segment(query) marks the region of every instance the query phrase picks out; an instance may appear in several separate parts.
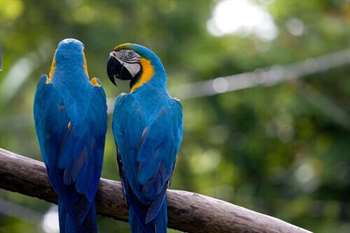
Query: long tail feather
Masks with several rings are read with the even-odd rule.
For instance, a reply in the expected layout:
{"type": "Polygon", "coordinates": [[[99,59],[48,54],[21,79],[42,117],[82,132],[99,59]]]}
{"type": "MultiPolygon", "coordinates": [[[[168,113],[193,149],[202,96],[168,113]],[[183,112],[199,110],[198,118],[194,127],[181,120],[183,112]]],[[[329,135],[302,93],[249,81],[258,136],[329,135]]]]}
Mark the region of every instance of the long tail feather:
{"type": "MultiPolygon", "coordinates": [[[[166,233],[167,231],[167,203],[168,202],[164,201],[160,210],[158,214],[153,220],[146,224],[146,214],[144,214],[148,211],[141,211],[144,213],[137,213],[135,212],[139,210],[133,209],[131,206],[129,209],[129,222],[131,226],[132,230],[132,233],[166,233]]],[[[143,206],[142,208],[148,208],[144,206],[143,206]]]]}
{"type": "Polygon", "coordinates": [[[60,233],[97,233],[96,214],[96,209],[94,204],[92,204],[88,212],[84,218],[83,220],[82,220],[71,212],[69,212],[63,201],[59,201],[59,215],[60,233]]]}

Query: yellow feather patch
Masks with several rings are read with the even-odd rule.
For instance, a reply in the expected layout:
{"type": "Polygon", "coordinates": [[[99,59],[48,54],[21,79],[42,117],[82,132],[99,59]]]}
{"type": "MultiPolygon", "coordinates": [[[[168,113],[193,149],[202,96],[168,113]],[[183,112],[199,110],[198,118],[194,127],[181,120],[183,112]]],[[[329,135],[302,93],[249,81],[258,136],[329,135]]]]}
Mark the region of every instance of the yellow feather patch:
{"type": "Polygon", "coordinates": [[[55,73],[55,68],[56,62],[55,58],[53,58],[50,68],[48,76],[48,79],[46,80],[46,84],[50,83],[51,82],[52,82],[54,71],[55,73]]]}
{"type": "Polygon", "coordinates": [[[93,77],[90,81],[91,84],[96,87],[101,87],[101,85],[99,81],[96,77],[93,77]]]}
{"type": "Polygon", "coordinates": [[[154,69],[153,66],[149,60],[142,58],[141,57],[140,63],[142,67],[142,72],[141,76],[138,81],[134,84],[130,91],[131,92],[135,91],[137,89],[143,85],[144,84],[148,82],[152,78],[154,73],[154,69]]]}
{"type": "Polygon", "coordinates": [[[87,62],[85,52],[85,48],[83,51],[83,67],[86,75],[89,77],[87,65],[87,62]]]}

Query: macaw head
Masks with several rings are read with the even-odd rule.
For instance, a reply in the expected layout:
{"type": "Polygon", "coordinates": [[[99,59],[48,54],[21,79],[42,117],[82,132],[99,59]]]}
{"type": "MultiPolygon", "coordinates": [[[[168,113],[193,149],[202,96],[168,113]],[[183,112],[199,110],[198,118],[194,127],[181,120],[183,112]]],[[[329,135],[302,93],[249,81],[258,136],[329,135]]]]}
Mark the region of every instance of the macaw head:
{"type": "Polygon", "coordinates": [[[118,46],[114,48],[114,50],[110,52],[108,61],[107,66],[107,72],[110,79],[112,83],[116,85],[116,79],[126,80],[130,80],[130,87],[132,92],[143,85],[151,82],[155,85],[165,87],[166,81],[166,74],[163,66],[160,59],[154,52],[147,48],[141,45],[132,43],[126,43],[118,46]]]}
{"type": "Polygon", "coordinates": [[[67,70],[69,73],[71,70],[84,71],[86,75],[88,75],[86,59],[84,50],[84,46],[82,42],[76,39],[69,38],[63,40],[59,42],[52,62],[49,74],[49,79],[51,79],[56,69],[67,70]]]}

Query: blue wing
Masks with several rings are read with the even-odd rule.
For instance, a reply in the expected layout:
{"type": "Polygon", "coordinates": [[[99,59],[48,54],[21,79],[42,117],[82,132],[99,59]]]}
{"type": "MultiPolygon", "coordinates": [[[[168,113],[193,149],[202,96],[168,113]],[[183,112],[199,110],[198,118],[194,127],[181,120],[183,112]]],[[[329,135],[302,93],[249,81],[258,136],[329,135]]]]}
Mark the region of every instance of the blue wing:
{"type": "Polygon", "coordinates": [[[52,83],[47,82],[47,75],[42,75],[38,84],[35,96],[34,103],[34,117],[36,130],[43,159],[48,169],[54,168],[57,162],[60,149],[68,130],[67,126],[70,121],[65,110],[64,112],[64,103],[61,97],[52,83]]]}
{"type": "Polygon", "coordinates": [[[181,105],[178,101],[171,99],[165,104],[160,107],[153,116],[146,115],[145,111],[135,98],[131,95],[119,96],[116,102],[113,124],[113,132],[118,146],[119,156],[119,162],[122,169],[122,177],[125,188],[126,195],[130,202],[137,200],[144,204],[149,205],[146,213],[144,213],[146,223],[154,219],[163,203],[165,198],[165,193],[175,165],[176,155],[182,140],[182,110],[181,105]]]}
{"type": "Polygon", "coordinates": [[[106,129],[107,125],[106,120],[106,99],[103,89],[99,87],[90,86],[84,103],[77,104],[84,106],[85,111],[79,111],[80,115],[73,114],[71,110],[75,108],[75,102],[67,98],[62,91],[52,83],[47,82],[47,75],[41,77],[37,89],[34,104],[34,116],[37,134],[43,159],[47,167],[49,178],[55,190],[63,200],[69,206],[75,205],[77,209],[84,205],[85,210],[80,211],[83,216],[88,210],[89,206],[96,193],[102,166],[105,136],[106,129]],[[78,207],[77,202],[81,202],[81,198],[78,194],[82,194],[87,200],[78,207]]]}

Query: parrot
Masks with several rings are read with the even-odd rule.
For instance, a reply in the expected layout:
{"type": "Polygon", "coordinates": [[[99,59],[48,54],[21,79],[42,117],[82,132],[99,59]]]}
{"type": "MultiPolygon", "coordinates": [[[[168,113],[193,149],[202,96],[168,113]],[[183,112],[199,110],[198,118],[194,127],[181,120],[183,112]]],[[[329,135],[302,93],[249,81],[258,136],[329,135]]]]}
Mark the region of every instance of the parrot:
{"type": "Polygon", "coordinates": [[[132,233],[166,233],[168,220],[167,213],[167,196],[166,192],[175,167],[176,157],[182,142],[183,132],[182,106],[180,101],[170,96],[167,89],[167,75],[160,59],[153,51],[141,45],[133,43],[125,43],[114,48],[109,54],[107,64],[107,74],[112,83],[116,85],[117,79],[130,81],[130,93],[123,93],[116,98],[112,120],[112,129],[117,149],[117,160],[124,194],[128,207],[128,218],[132,233]]]}
{"type": "Polygon", "coordinates": [[[49,181],[58,197],[58,209],[60,233],[97,233],[95,198],[101,174],[107,126],[107,111],[106,96],[99,80],[95,77],[90,79],[88,73],[84,45],[77,39],[68,38],[58,42],[48,75],[44,74],[40,77],[35,94],[33,107],[35,127],[41,154],[47,170],[49,181]]]}

